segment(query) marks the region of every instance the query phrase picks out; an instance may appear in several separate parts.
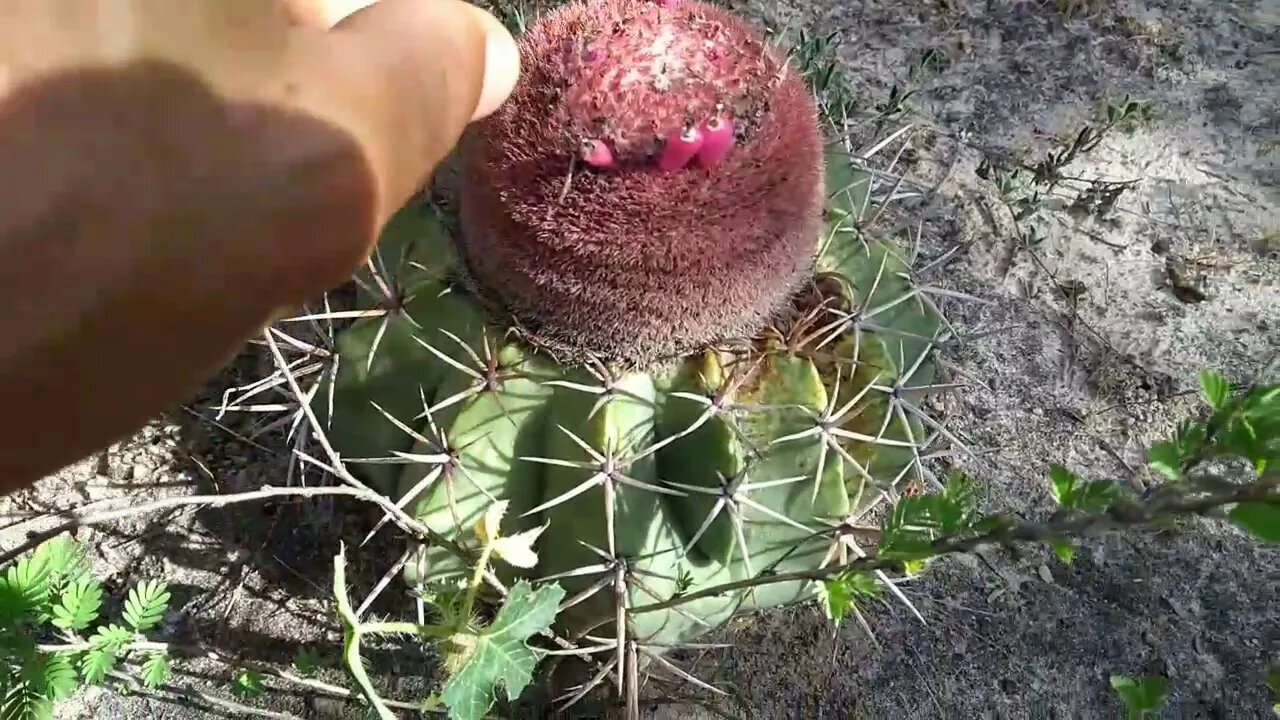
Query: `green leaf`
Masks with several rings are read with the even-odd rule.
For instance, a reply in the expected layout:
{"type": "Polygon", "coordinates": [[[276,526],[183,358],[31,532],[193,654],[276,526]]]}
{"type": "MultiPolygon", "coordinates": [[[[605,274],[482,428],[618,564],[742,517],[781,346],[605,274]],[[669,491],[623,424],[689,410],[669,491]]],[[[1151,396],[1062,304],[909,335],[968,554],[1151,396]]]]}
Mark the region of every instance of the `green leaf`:
{"type": "Polygon", "coordinates": [[[41,683],[44,687],[44,695],[50,700],[59,701],[74,695],[79,687],[79,677],[76,673],[76,668],[69,653],[54,653],[41,658],[41,669],[44,676],[41,683]]]}
{"type": "Polygon", "coordinates": [[[443,712],[443,702],[438,693],[430,693],[422,702],[419,707],[422,712],[429,713],[434,713],[443,712]]]}
{"type": "Polygon", "coordinates": [[[1074,558],[1076,550],[1075,546],[1071,542],[1059,540],[1052,543],[1055,553],[1064,564],[1071,564],[1074,558]]]}
{"type": "Polygon", "coordinates": [[[50,574],[50,590],[59,590],[67,584],[77,582],[88,577],[90,570],[84,547],[68,535],[64,534],[43,543],[34,551],[34,555],[41,557],[48,565],[50,574]]]}
{"type": "Polygon", "coordinates": [[[16,610],[23,613],[35,613],[48,599],[54,569],[50,562],[51,558],[48,552],[42,553],[38,551],[31,555],[21,559],[6,571],[3,582],[15,591],[12,597],[21,604],[16,610]]]}
{"type": "MultiPolygon", "coordinates": [[[[20,624],[27,612],[27,601],[20,589],[10,584],[5,577],[0,576],[0,627],[10,627],[20,624]]],[[[0,684],[0,692],[3,692],[3,686],[0,684]]]]}
{"type": "Polygon", "coordinates": [[[48,699],[56,701],[68,698],[75,693],[79,686],[79,679],[70,654],[62,653],[48,655],[43,658],[43,676],[44,694],[48,699]]]}
{"type": "Polygon", "coordinates": [[[1078,481],[1075,475],[1070,470],[1063,466],[1055,464],[1050,467],[1050,475],[1054,500],[1060,505],[1066,505],[1078,481]]]}
{"type": "Polygon", "coordinates": [[[922,501],[924,496],[902,497],[893,507],[883,526],[878,555],[887,559],[914,560],[927,558],[933,555],[932,542],[933,535],[930,528],[921,524],[927,513],[927,508],[922,501]]]}
{"type": "Polygon", "coordinates": [[[467,633],[454,644],[463,646],[463,658],[441,692],[441,699],[449,709],[451,720],[479,720],[493,705],[495,688],[501,684],[508,698],[517,698],[530,681],[538,656],[526,643],[529,637],[548,628],[554,620],[565,591],[559,584],[546,585],[534,590],[527,581],[516,583],[492,624],[475,634],[467,633]]]}
{"type": "Polygon", "coordinates": [[[1124,488],[1116,482],[1107,480],[1098,480],[1086,483],[1080,490],[1078,497],[1075,502],[1075,507],[1088,512],[1102,512],[1113,506],[1123,496],[1124,488]]]}
{"type": "Polygon", "coordinates": [[[156,689],[166,685],[171,675],[171,668],[167,652],[160,651],[152,654],[143,662],[141,675],[144,684],[151,689],[156,689]]]}
{"type": "Polygon", "coordinates": [[[1225,406],[1230,389],[1230,384],[1223,375],[1212,369],[1203,369],[1199,375],[1202,397],[1209,406],[1215,410],[1220,410],[1225,406]]]}
{"type": "Polygon", "coordinates": [[[695,582],[695,578],[690,570],[686,568],[681,568],[677,576],[675,592],[674,595],[682,595],[688,592],[695,582]]]}
{"type": "Polygon", "coordinates": [[[123,617],[126,623],[139,632],[145,632],[159,623],[167,610],[170,599],[170,594],[164,581],[142,581],[130,591],[125,604],[123,617]]]}
{"type": "Polygon", "coordinates": [[[88,627],[97,617],[102,604],[103,594],[101,584],[95,579],[90,577],[70,584],[62,591],[60,602],[52,608],[52,624],[63,630],[79,631],[88,627]]]}
{"type": "Polygon", "coordinates": [[[500,531],[500,523],[509,505],[509,500],[501,500],[491,504],[480,521],[476,525],[476,533],[481,543],[489,546],[493,555],[516,567],[531,568],[537,566],[538,558],[533,546],[539,536],[547,529],[546,525],[529,529],[510,536],[503,536],[500,531]]]}
{"type": "Polygon", "coordinates": [[[11,681],[4,689],[4,696],[0,703],[0,718],[7,720],[52,720],[52,703],[29,679],[11,681]]]}
{"type": "Polygon", "coordinates": [[[1169,684],[1166,678],[1158,676],[1149,676],[1137,680],[1123,675],[1112,675],[1109,682],[1128,710],[1130,720],[1139,720],[1149,713],[1157,711],[1162,707],[1169,693],[1169,684]]]}
{"type": "Polygon", "coordinates": [[[265,691],[264,677],[260,673],[250,670],[246,670],[237,674],[233,680],[231,690],[236,697],[243,699],[247,699],[261,696],[265,691]]]}
{"type": "Polygon", "coordinates": [[[1172,442],[1164,441],[1155,443],[1147,451],[1147,462],[1151,467],[1171,481],[1176,481],[1182,478],[1181,466],[1182,453],[1178,445],[1172,442]]]}
{"type": "Polygon", "coordinates": [[[842,574],[824,581],[818,586],[818,595],[823,607],[826,617],[838,627],[849,611],[855,608],[860,600],[877,596],[882,587],[871,573],[859,572],[842,574]]]}
{"type": "Polygon", "coordinates": [[[1123,488],[1116,482],[1107,480],[1083,481],[1067,468],[1059,465],[1052,465],[1050,471],[1052,490],[1055,501],[1063,508],[1091,512],[1101,512],[1110,508],[1123,495],[1123,488]]]}
{"type": "Polygon", "coordinates": [[[104,650],[118,655],[124,648],[128,644],[136,638],[136,633],[113,623],[106,626],[99,627],[89,641],[92,648],[96,650],[104,650]]]}
{"type": "Polygon", "coordinates": [[[102,683],[107,672],[114,669],[120,655],[127,645],[136,638],[136,634],[127,629],[115,624],[99,627],[89,641],[91,649],[83,655],[80,665],[81,673],[86,681],[93,684],[102,683]]]}
{"type": "Polygon", "coordinates": [[[937,538],[953,536],[972,531],[986,520],[977,516],[975,484],[966,476],[956,473],[948,481],[942,492],[901,498],[895,505],[883,526],[879,555],[888,559],[900,559],[905,561],[922,560],[934,556],[932,544],[937,538]]]}
{"type": "Polygon", "coordinates": [[[85,681],[91,684],[99,684],[103,682],[107,673],[115,667],[118,658],[116,653],[106,649],[92,649],[83,655],[80,665],[80,671],[85,681]]]}
{"type": "Polygon", "coordinates": [[[976,484],[966,475],[956,473],[951,476],[935,503],[934,512],[941,535],[954,535],[971,528],[976,518],[977,492],[976,484]]]}
{"type": "Polygon", "coordinates": [[[321,664],[320,657],[313,651],[306,647],[297,649],[293,663],[294,668],[300,676],[307,677],[315,673],[321,664]]]}
{"type": "Polygon", "coordinates": [[[1280,503],[1258,501],[1238,503],[1229,513],[1230,520],[1239,527],[1268,542],[1280,543],[1280,503]]]}
{"type": "Polygon", "coordinates": [[[1243,458],[1249,460],[1258,474],[1262,475],[1271,466],[1280,461],[1280,385],[1252,388],[1242,396],[1232,399],[1203,426],[1202,435],[1206,438],[1208,446],[1203,451],[1206,456],[1243,458]]]}

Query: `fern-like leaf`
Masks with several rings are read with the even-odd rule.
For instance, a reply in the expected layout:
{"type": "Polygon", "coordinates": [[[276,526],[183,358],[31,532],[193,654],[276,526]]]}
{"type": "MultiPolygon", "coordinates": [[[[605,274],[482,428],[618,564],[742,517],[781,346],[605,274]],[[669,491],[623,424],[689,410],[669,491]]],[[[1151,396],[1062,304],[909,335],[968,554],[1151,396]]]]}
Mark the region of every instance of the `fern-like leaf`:
{"type": "Polygon", "coordinates": [[[67,535],[61,535],[44,543],[37,548],[34,554],[43,556],[49,565],[51,589],[59,591],[65,586],[86,579],[91,571],[84,546],[67,535]]]}
{"type": "Polygon", "coordinates": [[[171,675],[171,669],[168,654],[164,652],[157,652],[150,655],[142,665],[142,680],[147,687],[154,689],[160,688],[167,683],[171,675]]]}
{"type": "Polygon", "coordinates": [[[124,607],[124,621],[137,632],[145,632],[159,623],[167,610],[171,596],[164,581],[142,581],[130,591],[124,607]]]}
{"type": "Polygon", "coordinates": [[[89,640],[92,649],[109,651],[115,654],[119,654],[127,644],[133,641],[136,637],[136,633],[113,623],[99,628],[89,640]]]}
{"type": "Polygon", "coordinates": [[[101,683],[108,672],[114,668],[122,651],[137,636],[132,631],[115,624],[98,628],[95,634],[89,640],[91,649],[84,654],[80,664],[81,674],[87,682],[94,684],[101,683]]]}
{"type": "Polygon", "coordinates": [[[823,609],[828,619],[838,627],[850,610],[854,609],[862,600],[878,596],[882,588],[872,573],[858,572],[854,573],[844,573],[819,583],[816,592],[823,609]]]}
{"type": "Polygon", "coordinates": [[[50,592],[52,569],[49,553],[36,552],[29,556],[21,559],[6,571],[2,582],[12,591],[5,594],[7,599],[12,598],[13,602],[20,603],[14,610],[22,614],[35,614],[48,599],[50,592]]]}
{"type": "Polygon", "coordinates": [[[68,585],[62,592],[60,602],[52,608],[52,623],[60,629],[78,631],[87,628],[97,617],[102,604],[103,594],[101,585],[95,578],[87,578],[68,585]]]}
{"type": "Polygon", "coordinates": [[[26,598],[20,588],[9,583],[7,577],[0,576],[0,627],[11,628],[20,623],[26,615],[27,607],[26,598]]]}
{"type": "Polygon", "coordinates": [[[4,720],[52,720],[52,702],[40,692],[30,681],[15,679],[8,684],[2,701],[0,701],[0,717],[4,720]]]}
{"type": "Polygon", "coordinates": [[[976,510],[976,488],[967,476],[955,474],[948,481],[942,492],[903,497],[893,507],[882,528],[882,537],[878,552],[881,557],[911,561],[927,559],[933,555],[932,543],[939,537],[948,537],[971,531],[981,520],[976,510]]]}
{"type": "Polygon", "coordinates": [[[116,653],[103,649],[94,649],[86,652],[81,660],[80,667],[81,674],[86,683],[95,684],[102,683],[107,673],[115,668],[118,658],[116,653]]]}
{"type": "Polygon", "coordinates": [[[69,654],[58,653],[47,656],[42,659],[42,685],[43,695],[51,701],[63,700],[74,694],[79,686],[79,678],[71,658],[69,654]]]}

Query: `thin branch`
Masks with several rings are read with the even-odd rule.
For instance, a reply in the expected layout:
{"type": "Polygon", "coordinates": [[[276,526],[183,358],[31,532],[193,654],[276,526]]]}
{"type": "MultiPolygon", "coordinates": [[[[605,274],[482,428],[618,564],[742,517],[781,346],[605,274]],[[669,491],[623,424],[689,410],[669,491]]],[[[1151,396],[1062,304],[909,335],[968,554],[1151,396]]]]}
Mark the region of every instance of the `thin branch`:
{"type": "MultiPolygon", "coordinates": [[[[367,705],[364,699],[349,688],[315,679],[303,677],[289,671],[278,669],[267,664],[230,657],[219,650],[193,645],[184,645],[142,640],[126,644],[120,651],[121,656],[133,652],[147,653],[164,652],[189,659],[202,658],[216,661],[229,667],[251,670],[286,683],[303,687],[324,695],[348,699],[362,705],[367,705]]],[[[37,651],[48,653],[58,653],[83,652],[91,649],[91,642],[37,645],[37,651]]],[[[443,715],[444,711],[425,710],[420,703],[382,699],[383,703],[389,707],[443,715]]],[[[202,692],[191,690],[198,693],[203,700],[216,704],[231,702],[202,692]]],[[[131,674],[116,670],[111,672],[121,679],[135,679],[131,674]]]]}
{"type": "MultiPolygon", "coordinates": [[[[1100,514],[1083,514],[1073,511],[1060,511],[1042,523],[1019,522],[1006,524],[975,535],[958,535],[939,538],[930,543],[929,557],[971,552],[991,545],[1010,546],[1021,543],[1043,543],[1072,536],[1087,536],[1144,524],[1175,515],[1204,513],[1226,505],[1242,502],[1280,502],[1280,475],[1252,484],[1203,494],[1160,497],[1146,502],[1122,502],[1100,514]]],[[[723,584],[660,602],[633,608],[631,612],[636,614],[668,609],[696,600],[736,590],[779,583],[806,580],[822,581],[843,573],[901,569],[903,560],[870,555],[844,564],[822,568],[761,576],[723,584]]]]}
{"type": "MultiPolygon", "coordinates": [[[[269,718],[273,720],[303,720],[299,716],[247,706],[230,699],[211,694],[193,687],[184,687],[169,683],[160,689],[184,698],[234,712],[237,717],[252,717],[269,718]]],[[[146,688],[137,677],[129,673],[118,670],[107,671],[108,676],[127,683],[134,688],[146,688]]]]}
{"type": "Polygon", "coordinates": [[[200,506],[219,507],[237,503],[260,501],[274,498],[291,497],[299,498],[337,495],[351,497],[381,505],[381,497],[372,491],[349,486],[282,487],[265,486],[257,491],[217,495],[195,495],[164,498],[140,504],[92,513],[70,510],[45,517],[64,517],[66,521],[49,529],[29,534],[26,542],[0,555],[0,568],[6,567],[27,551],[49,539],[79,527],[100,524],[174,508],[200,506]]]}

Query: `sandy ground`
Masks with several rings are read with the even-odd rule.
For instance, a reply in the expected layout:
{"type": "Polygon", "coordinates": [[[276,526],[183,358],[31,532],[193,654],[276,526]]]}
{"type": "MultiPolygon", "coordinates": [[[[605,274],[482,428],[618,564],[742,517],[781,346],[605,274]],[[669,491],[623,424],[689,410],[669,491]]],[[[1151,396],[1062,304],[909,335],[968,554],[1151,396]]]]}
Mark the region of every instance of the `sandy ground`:
{"type": "MultiPolygon", "coordinates": [[[[905,146],[896,169],[934,191],[921,202],[900,204],[881,223],[918,232],[922,264],[951,253],[929,276],[930,283],[987,300],[944,304],[966,342],[948,350],[949,361],[976,384],[948,402],[949,426],[980,454],[962,465],[983,482],[986,506],[1035,513],[1049,508],[1045,474],[1051,461],[1141,485],[1143,447],[1164,434],[1194,405],[1194,372],[1209,365],[1240,381],[1277,377],[1280,352],[1280,4],[1269,2],[1107,1],[1005,2],[802,0],[793,4],[739,5],[771,22],[844,35],[839,53],[852,88],[867,109],[884,102],[895,85],[916,90],[911,113],[879,127],[867,122],[854,131],[857,146],[867,147],[909,123],[913,127],[871,160],[883,167],[905,146]],[[992,182],[979,176],[981,161],[1034,163],[1127,94],[1150,102],[1151,116],[1109,137],[1067,169],[1073,180],[1046,201],[1040,244],[1024,248],[992,182]],[[1134,181],[1107,213],[1080,213],[1078,199],[1091,180],[1134,181]],[[924,74],[911,72],[928,50],[946,59],[924,74]]],[[[1173,529],[1088,542],[1070,567],[1037,548],[945,560],[904,588],[925,622],[896,602],[864,607],[874,638],[851,622],[834,631],[811,605],[744,619],[717,636],[734,647],[685,658],[700,677],[732,690],[717,712],[746,718],[1120,718],[1107,678],[1110,673],[1166,673],[1175,692],[1166,718],[1271,718],[1263,673],[1280,655],[1280,555],[1212,522],[1195,522],[1173,529]]],[[[330,652],[339,638],[325,601],[338,539],[358,542],[369,518],[315,502],[179,512],[80,532],[114,587],[157,576],[172,579],[176,606],[164,625],[169,637],[265,663],[288,663],[299,643],[330,652]]],[[[215,425],[206,407],[231,380],[261,371],[250,353],[194,401],[108,452],[48,478],[34,491],[5,500],[4,549],[49,521],[28,519],[39,512],[124,499],[285,483],[289,466],[280,450],[236,439],[256,429],[252,418],[228,417],[215,425]]],[[[63,717],[247,717],[192,698],[148,699],[95,688],[64,708],[63,717]]],[[[370,653],[376,668],[396,678],[388,694],[417,698],[432,661],[427,652],[370,653]]],[[[337,700],[318,699],[295,687],[276,694],[273,707],[304,717],[358,717],[337,700]]],[[[386,531],[351,562],[365,589],[395,560],[395,547],[386,531]]],[[[184,686],[217,687],[226,666],[206,659],[185,664],[184,686]]],[[[653,708],[659,717],[716,717],[693,706],[653,708]]],[[[375,612],[399,611],[388,599],[375,612]]]]}

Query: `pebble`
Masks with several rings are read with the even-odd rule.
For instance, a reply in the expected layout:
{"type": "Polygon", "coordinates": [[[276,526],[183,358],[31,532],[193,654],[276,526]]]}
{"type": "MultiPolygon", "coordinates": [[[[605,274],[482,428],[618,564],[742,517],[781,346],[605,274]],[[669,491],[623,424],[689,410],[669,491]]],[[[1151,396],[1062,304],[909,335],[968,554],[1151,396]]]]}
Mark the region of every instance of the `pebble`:
{"type": "Polygon", "coordinates": [[[1050,570],[1047,565],[1041,564],[1038,568],[1038,575],[1046,583],[1054,584],[1055,580],[1050,570]]]}

